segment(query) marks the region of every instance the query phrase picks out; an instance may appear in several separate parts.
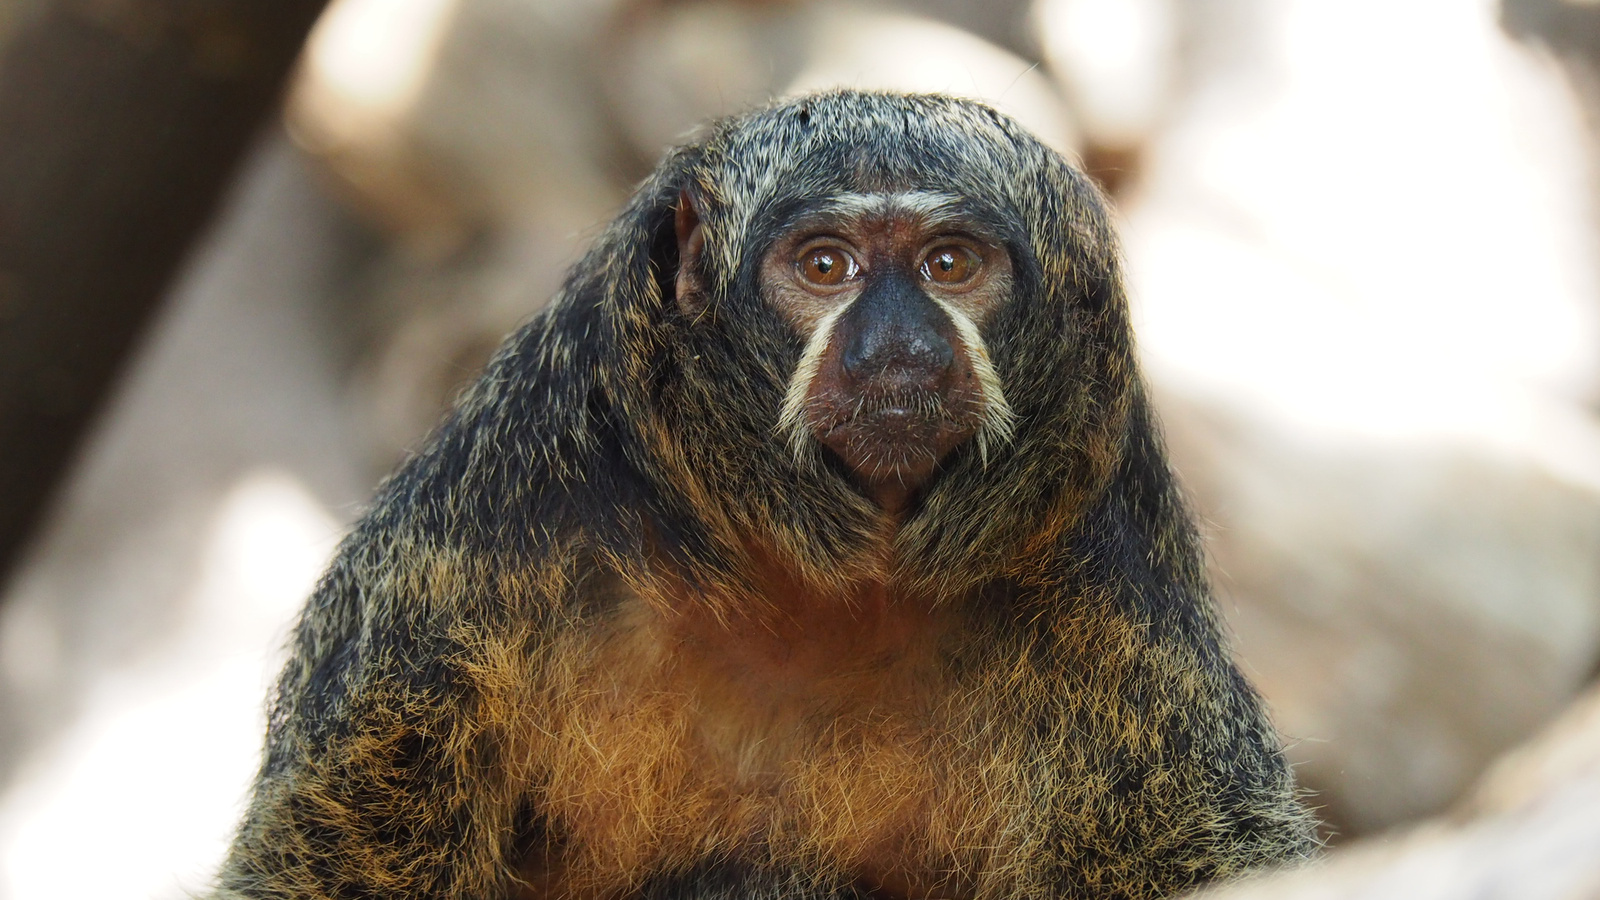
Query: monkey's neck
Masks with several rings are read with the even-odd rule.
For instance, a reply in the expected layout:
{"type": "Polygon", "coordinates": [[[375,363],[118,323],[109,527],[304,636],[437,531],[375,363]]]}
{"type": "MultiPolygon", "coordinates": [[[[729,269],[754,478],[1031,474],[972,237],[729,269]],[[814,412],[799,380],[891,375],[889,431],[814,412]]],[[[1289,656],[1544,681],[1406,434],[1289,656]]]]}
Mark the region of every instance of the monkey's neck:
{"type": "Polygon", "coordinates": [[[876,668],[898,665],[898,660],[926,657],[954,620],[934,598],[906,595],[888,580],[891,526],[888,522],[875,574],[841,586],[823,586],[803,577],[767,553],[753,552],[749,584],[735,596],[707,596],[680,582],[667,588],[670,594],[649,605],[658,611],[658,627],[686,649],[684,658],[721,678],[748,685],[763,699],[812,695],[817,683],[876,668]]]}
{"type": "Polygon", "coordinates": [[[745,686],[762,704],[818,696],[821,683],[838,684],[841,679],[862,681],[862,690],[879,691],[873,685],[885,671],[902,669],[917,660],[929,659],[948,623],[932,604],[895,597],[882,584],[864,585],[850,597],[818,596],[801,591],[769,594],[767,607],[718,618],[694,607],[661,623],[685,649],[684,659],[714,678],[745,686]]]}
{"type": "Polygon", "coordinates": [[[920,488],[893,481],[866,486],[866,494],[882,509],[885,520],[897,528],[903,521],[920,488]]]}

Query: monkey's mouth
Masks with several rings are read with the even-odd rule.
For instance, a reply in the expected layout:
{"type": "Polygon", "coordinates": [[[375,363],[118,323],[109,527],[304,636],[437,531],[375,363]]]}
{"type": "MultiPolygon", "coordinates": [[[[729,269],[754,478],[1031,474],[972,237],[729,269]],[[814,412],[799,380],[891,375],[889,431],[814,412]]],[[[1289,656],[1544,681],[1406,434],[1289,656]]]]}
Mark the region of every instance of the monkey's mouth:
{"type": "Polygon", "coordinates": [[[978,417],[967,409],[955,408],[940,393],[918,389],[904,389],[859,397],[848,406],[826,410],[828,414],[813,422],[813,430],[819,441],[839,457],[851,471],[870,485],[890,481],[915,489],[950,451],[973,435],[978,426],[978,417]]]}

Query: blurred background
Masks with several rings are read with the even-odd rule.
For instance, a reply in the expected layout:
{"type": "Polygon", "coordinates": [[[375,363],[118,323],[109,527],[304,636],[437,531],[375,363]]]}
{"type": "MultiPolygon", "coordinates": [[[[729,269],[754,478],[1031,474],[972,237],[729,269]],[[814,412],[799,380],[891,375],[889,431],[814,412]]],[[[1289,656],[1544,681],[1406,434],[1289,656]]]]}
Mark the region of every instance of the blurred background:
{"type": "Polygon", "coordinates": [[[418,444],[505,333],[536,310],[657,157],[703,121],[787,93],[833,85],[937,90],[987,99],[1081,162],[1110,193],[1120,216],[1140,343],[1178,469],[1207,532],[1214,580],[1246,670],[1264,692],[1335,843],[1377,834],[1450,807],[1497,756],[1539,728],[1594,679],[1600,660],[1600,296],[1594,132],[1600,109],[1600,3],[1584,0],[924,0],[876,4],[791,0],[355,0],[216,3],[240,16],[219,25],[182,0],[0,0],[0,432],[0,465],[14,481],[0,603],[0,900],[179,898],[205,886],[239,815],[264,728],[262,705],[295,610],[375,483],[418,444]],[[137,278],[89,253],[110,220],[125,229],[110,243],[137,278]],[[70,281],[101,307],[50,301],[45,275],[70,281]],[[187,81],[242,90],[162,107],[187,81]]]}

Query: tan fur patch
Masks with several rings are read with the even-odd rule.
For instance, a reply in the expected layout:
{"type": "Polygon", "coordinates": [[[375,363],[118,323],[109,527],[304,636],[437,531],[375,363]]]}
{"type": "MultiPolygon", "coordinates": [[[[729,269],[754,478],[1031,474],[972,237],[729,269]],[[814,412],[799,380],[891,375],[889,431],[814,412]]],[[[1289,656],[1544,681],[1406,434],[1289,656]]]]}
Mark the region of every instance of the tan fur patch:
{"type": "Polygon", "coordinates": [[[702,604],[681,604],[679,614],[663,613],[664,604],[630,596],[604,628],[571,631],[550,660],[537,702],[559,717],[531,741],[540,805],[566,839],[564,846],[534,865],[542,896],[602,897],[634,886],[645,873],[686,866],[711,854],[724,853],[816,872],[840,872],[898,896],[971,896],[973,881],[1004,828],[1005,810],[1017,808],[1010,779],[974,779],[975,773],[1015,771],[1004,744],[980,739],[985,724],[973,714],[993,707],[953,693],[938,658],[955,613],[866,591],[847,599],[777,596],[769,615],[726,622],[700,612],[702,604]]]}

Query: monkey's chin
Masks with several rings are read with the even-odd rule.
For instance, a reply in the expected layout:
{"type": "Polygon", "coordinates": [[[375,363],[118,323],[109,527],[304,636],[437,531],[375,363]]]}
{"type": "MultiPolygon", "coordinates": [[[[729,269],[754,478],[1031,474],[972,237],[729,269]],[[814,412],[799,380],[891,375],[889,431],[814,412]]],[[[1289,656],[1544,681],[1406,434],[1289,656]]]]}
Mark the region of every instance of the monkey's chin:
{"type": "Polygon", "coordinates": [[[901,512],[929,481],[945,457],[956,447],[971,437],[975,428],[949,418],[898,407],[890,407],[865,413],[817,435],[822,444],[834,453],[866,493],[889,512],[901,512]]]}

